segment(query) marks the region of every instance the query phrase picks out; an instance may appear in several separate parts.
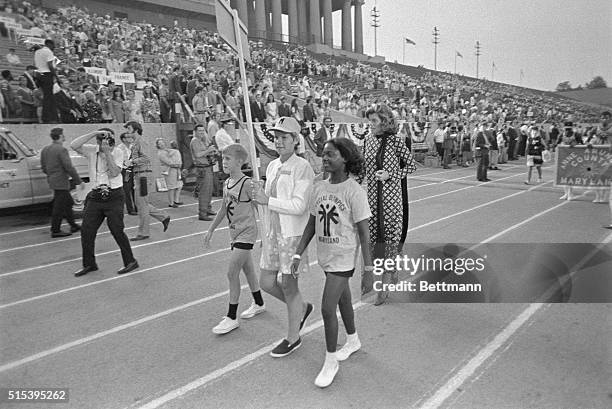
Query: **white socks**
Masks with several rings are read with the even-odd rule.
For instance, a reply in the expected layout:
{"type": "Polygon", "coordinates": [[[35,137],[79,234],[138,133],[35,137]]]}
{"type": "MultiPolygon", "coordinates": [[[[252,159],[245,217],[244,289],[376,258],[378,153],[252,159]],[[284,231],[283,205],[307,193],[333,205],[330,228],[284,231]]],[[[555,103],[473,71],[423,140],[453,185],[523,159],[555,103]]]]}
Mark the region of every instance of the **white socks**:
{"type": "Polygon", "coordinates": [[[320,372],[315,380],[315,385],[319,387],[324,388],[328,386],[333,382],[334,378],[338,371],[339,367],[338,361],[336,356],[336,352],[331,353],[326,351],[325,361],[322,368],[320,372]]]}
{"type": "Polygon", "coordinates": [[[357,351],[361,348],[361,344],[357,333],[356,332],[353,334],[347,334],[347,339],[345,344],[340,350],[336,352],[336,356],[339,361],[343,361],[347,359],[350,355],[357,351]]]}

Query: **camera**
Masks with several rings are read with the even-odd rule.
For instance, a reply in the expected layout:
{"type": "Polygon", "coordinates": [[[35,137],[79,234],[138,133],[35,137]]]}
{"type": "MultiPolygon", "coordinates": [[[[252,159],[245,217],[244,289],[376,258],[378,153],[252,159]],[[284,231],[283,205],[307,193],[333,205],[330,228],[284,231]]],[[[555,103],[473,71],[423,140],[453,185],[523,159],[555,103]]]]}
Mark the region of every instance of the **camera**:
{"type": "Polygon", "coordinates": [[[115,141],[113,137],[110,133],[106,132],[105,133],[96,135],[96,140],[99,142],[105,141],[106,140],[108,142],[109,146],[113,146],[115,145],[115,141]]]}

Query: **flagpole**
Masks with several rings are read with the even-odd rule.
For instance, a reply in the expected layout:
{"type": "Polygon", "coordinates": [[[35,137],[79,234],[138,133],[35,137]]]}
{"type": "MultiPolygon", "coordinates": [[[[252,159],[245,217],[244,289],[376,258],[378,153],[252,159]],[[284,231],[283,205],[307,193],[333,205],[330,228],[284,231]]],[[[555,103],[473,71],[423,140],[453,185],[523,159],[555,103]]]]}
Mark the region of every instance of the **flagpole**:
{"type": "Polygon", "coordinates": [[[456,67],[457,63],[457,52],[455,52],[454,65],[454,73],[456,76],[457,71],[456,67]]]}
{"type": "Polygon", "coordinates": [[[403,38],[403,65],[405,65],[405,52],[406,40],[407,39],[403,38]]]}

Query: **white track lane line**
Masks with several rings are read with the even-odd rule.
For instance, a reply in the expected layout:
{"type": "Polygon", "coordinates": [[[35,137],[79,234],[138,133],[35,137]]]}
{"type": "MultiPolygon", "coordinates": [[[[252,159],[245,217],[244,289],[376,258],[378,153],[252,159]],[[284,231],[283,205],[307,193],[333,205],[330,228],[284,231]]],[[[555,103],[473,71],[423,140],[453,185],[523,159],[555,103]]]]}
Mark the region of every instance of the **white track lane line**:
{"type": "Polygon", "coordinates": [[[49,293],[44,294],[1,305],[0,306],[0,310],[15,306],[29,302],[42,299],[80,289],[103,283],[128,277],[132,275],[141,274],[145,272],[194,260],[210,255],[218,254],[219,253],[231,250],[228,248],[221,249],[191,257],[181,259],[163,264],[137,270],[128,274],[118,275],[108,278],[72,287],[67,288],[49,293]]]}
{"type": "Polygon", "coordinates": [[[426,223],[413,228],[409,228],[406,232],[411,232],[440,222],[466,213],[501,201],[503,200],[529,192],[545,185],[552,182],[546,182],[540,185],[536,185],[526,190],[522,190],[518,192],[487,202],[444,217],[426,223]]]}
{"type": "MultiPolygon", "coordinates": [[[[0,233],[0,237],[2,236],[14,234],[24,233],[26,232],[40,230],[45,229],[49,229],[49,224],[44,226],[31,228],[0,233]]],[[[197,202],[193,203],[191,203],[182,205],[181,207],[185,207],[197,205],[199,203],[197,202]]],[[[214,203],[219,202],[223,199],[216,199],[211,202],[211,204],[214,203]]],[[[66,223],[62,224],[65,225],[66,223]]],[[[153,223],[149,224],[152,225],[153,223]]]]}
{"type": "MultiPolygon", "coordinates": [[[[413,200],[409,200],[409,204],[416,203],[421,201],[443,196],[457,192],[485,185],[494,182],[493,181],[489,182],[481,182],[474,185],[469,186],[461,188],[447,192],[445,192],[438,194],[419,199],[413,200]]],[[[512,175],[497,179],[495,179],[495,182],[512,178],[523,174],[519,173],[517,174],[512,174],[512,175]]]]}
{"type": "MultiPolygon", "coordinates": [[[[43,246],[47,245],[51,245],[74,240],[80,240],[81,236],[79,235],[74,235],[73,237],[65,238],[66,239],[55,240],[38,243],[0,250],[0,254],[12,251],[16,251],[31,248],[43,246]]],[[[175,222],[179,221],[194,218],[199,216],[197,215],[188,216],[177,218],[171,218],[171,222],[175,222]]],[[[103,235],[111,234],[109,230],[107,230],[102,232],[98,232],[96,237],[103,235]]],[[[138,228],[138,226],[124,227],[124,231],[130,230],[138,228]]],[[[148,224],[151,226],[161,222],[156,222],[148,224]]]]}
{"type": "MultiPolygon", "coordinates": [[[[226,290],[176,307],[126,323],[104,331],[58,346],[0,366],[0,373],[16,368],[23,365],[67,350],[93,341],[98,339],[145,323],[192,307],[224,296],[230,293],[226,290]]],[[[311,266],[317,264],[317,260],[308,264],[311,266]]],[[[248,288],[247,284],[241,286],[241,290],[248,288]]]]}
{"type": "MultiPolygon", "coordinates": [[[[138,406],[139,409],[155,409],[194,390],[202,387],[224,376],[229,373],[242,367],[260,357],[272,351],[279,341],[278,341],[263,347],[252,353],[230,363],[223,367],[216,370],[181,387],[168,392],[161,396],[141,406],[138,406]]],[[[322,327],[324,322],[318,319],[318,321],[304,328],[299,335],[306,335],[322,327]]],[[[370,304],[359,301],[353,304],[353,309],[356,311],[370,304]]],[[[138,405],[138,403],[129,406],[132,408],[138,405]]]]}
{"type": "MultiPolygon", "coordinates": [[[[461,368],[457,370],[455,374],[429,398],[423,403],[418,406],[421,409],[437,409],[441,407],[448,398],[460,388],[462,384],[472,376],[481,365],[493,355],[541,308],[547,304],[541,302],[537,303],[532,303],[511,322],[490,342],[484,347],[461,368]]],[[[602,243],[590,252],[574,267],[573,274],[577,271],[608,243],[612,240],[612,233],[605,238],[602,243]]],[[[539,299],[546,300],[550,295],[551,291],[555,290],[557,286],[553,286],[539,299]]]]}
{"type": "MultiPolygon", "coordinates": [[[[83,258],[80,257],[66,260],[65,260],[44,265],[31,267],[20,270],[0,274],[0,279],[4,277],[36,270],[38,269],[50,267],[63,264],[81,260],[83,258]]],[[[189,234],[151,242],[138,245],[132,246],[132,250],[137,248],[151,246],[151,245],[163,243],[194,236],[206,233],[207,230],[203,231],[190,233],[189,234]]],[[[120,249],[116,249],[96,254],[96,257],[120,252],[120,249]]],[[[215,229],[218,231],[228,229],[228,227],[226,226],[215,229]]]]}

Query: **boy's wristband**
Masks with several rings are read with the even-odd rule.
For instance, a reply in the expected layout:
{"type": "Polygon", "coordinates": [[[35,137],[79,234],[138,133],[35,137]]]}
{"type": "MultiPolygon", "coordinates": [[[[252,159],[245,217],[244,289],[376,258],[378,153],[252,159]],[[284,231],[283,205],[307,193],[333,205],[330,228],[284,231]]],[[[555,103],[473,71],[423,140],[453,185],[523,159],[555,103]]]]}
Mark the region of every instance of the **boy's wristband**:
{"type": "Polygon", "coordinates": [[[364,271],[373,271],[374,269],[374,267],[372,266],[364,266],[364,271]]]}
{"type": "Polygon", "coordinates": [[[298,254],[294,254],[292,258],[293,259],[301,259],[301,256],[298,254]]]}

